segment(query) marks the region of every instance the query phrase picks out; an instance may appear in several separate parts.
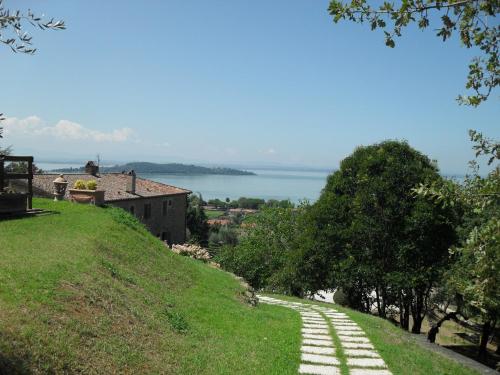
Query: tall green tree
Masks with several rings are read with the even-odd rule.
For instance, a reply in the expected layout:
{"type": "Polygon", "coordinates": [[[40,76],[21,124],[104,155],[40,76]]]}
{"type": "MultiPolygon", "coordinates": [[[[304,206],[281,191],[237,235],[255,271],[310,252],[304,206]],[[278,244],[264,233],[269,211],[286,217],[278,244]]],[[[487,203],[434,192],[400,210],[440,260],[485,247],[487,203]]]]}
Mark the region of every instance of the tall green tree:
{"type": "Polygon", "coordinates": [[[395,38],[401,36],[405,28],[414,23],[421,29],[432,27],[436,30],[436,35],[444,41],[448,40],[454,33],[458,34],[462,44],[468,48],[475,48],[481,53],[470,62],[466,88],[472,91],[471,95],[461,95],[456,99],[462,104],[477,106],[487,99],[491,93],[500,83],[499,47],[500,35],[500,25],[496,19],[500,9],[500,2],[496,0],[406,0],[399,2],[380,2],[378,6],[373,6],[366,0],[359,0],[345,1],[331,0],[329,7],[329,11],[336,23],[342,20],[347,20],[359,23],[368,23],[372,30],[383,29],[385,36],[385,43],[388,47],[395,48],[395,38]],[[439,19],[439,25],[431,26],[434,22],[439,19]]]}
{"type": "Polygon", "coordinates": [[[203,199],[201,195],[191,194],[188,199],[188,203],[186,219],[186,225],[190,235],[190,241],[195,242],[204,247],[208,246],[209,227],[207,221],[207,217],[203,207],[203,199]]]}
{"type": "Polygon", "coordinates": [[[406,142],[386,141],[381,143],[356,149],[354,153],[342,161],[339,170],[330,176],[320,198],[311,210],[310,233],[316,242],[313,254],[327,254],[330,261],[332,273],[324,280],[333,284],[324,287],[341,287],[352,307],[369,312],[374,304],[380,317],[387,317],[388,306],[398,306],[402,312],[401,323],[406,329],[409,313],[413,316],[414,324],[412,332],[420,332],[421,322],[426,313],[430,292],[439,280],[448,258],[447,249],[455,239],[454,224],[455,217],[452,210],[436,207],[413,193],[412,189],[421,183],[440,179],[437,168],[426,156],[413,149],[406,142]]]}
{"type": "Polygon", "coordinates": [[[288,208],[271,208],[265,207],[258,213],[246,220],[246,232],[241,237],[237,246],[225,246],[220,249],[216,257],[217,261],[226,269],[243,277],[256,289],[265,288],[290,294],[299,295],[303,294],[304,288],[300,283],[301,279],[293,265],[292,258],[298,246],[299,235],[302,229],[301,218],[306,206],[302,206],[296,209],[288,208]]]}

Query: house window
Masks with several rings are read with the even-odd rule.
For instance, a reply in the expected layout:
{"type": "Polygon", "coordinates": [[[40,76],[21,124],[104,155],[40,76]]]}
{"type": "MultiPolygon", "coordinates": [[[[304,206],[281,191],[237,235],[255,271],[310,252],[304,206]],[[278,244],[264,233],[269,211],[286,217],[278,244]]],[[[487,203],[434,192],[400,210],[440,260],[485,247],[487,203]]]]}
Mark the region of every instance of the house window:
{"type": "Polygon", "coordinates": [[[151,216],[151,204],[144,204],[144,219],[149,219],[151,216]]]}
{"type": "Polygon", "coordinates": [[[168,210],[168,203],[167,201],[163,201],[162,212],[164,217],[165,215],[166,217],[168,210]]]}
{"type": "Polygon", "coordinates": [[[168,203],[169,206],[173,205],[172,204],[172,200],[169,200],[168,203]]]}
{"type": "Polygon", "coordinates": [[[132,207],[131,205],[129,211],[133,216],[135,213],[135,208],[132,204],[132,207]]]}

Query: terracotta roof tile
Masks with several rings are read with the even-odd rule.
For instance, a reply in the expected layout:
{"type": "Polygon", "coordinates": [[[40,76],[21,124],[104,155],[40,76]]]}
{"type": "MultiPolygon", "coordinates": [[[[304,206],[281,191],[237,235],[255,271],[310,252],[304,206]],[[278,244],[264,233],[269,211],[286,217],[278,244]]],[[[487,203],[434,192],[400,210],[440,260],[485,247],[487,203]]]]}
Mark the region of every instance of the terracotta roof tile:
{"type": "MultiPolygon", "coordinates": [[[[130,199],[139,199],[145,197],[163,196],[167,195],[188,194],[192,191],[138,177],[136,180],[136,190],[135,195],[126,191],[127,183],[127,179],[132,177],[125,174],[117,173],[103,173],[98,176],[94,176],[87,174],[64,174],[65,179],[69,182],[66,196],[68,196],[68,190],[73,187],[76,180],[82,180],[86,181],[93,180],[97,181],[97,190],[105,190],[105,201],[112,201],[130,199]]],[[[33,185],[35,189],[39,189],[49,193],[53,193],[53,180],[60,174],[36,174],[33,179],[33,185]]]]}

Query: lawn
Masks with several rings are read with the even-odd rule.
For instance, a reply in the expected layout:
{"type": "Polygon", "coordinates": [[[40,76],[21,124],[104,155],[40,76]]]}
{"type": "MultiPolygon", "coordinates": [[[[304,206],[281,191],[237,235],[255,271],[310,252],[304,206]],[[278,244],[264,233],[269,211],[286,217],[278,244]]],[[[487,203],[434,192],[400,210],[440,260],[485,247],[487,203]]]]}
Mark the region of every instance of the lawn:
{"type": "Polygon", "coordinates": [[[225,211],[219,210],[205,210],[205,213],[208,219],[214,219],[219,218],[219,217],[224,215],[225,213],[225,211]]]}
{"type": "MultiPolygon", "coordinates": [[[[344,312],[364,330],[366,334],[388,366],[391,371],[394,375],[398,374],[425,375],[431,374],[436,375],[470,375],[478,373],[452,361],[438,354],[423,348],[413,341],[409,334],[403,331],[388,321],[374,316],[349,309],[335,304],[334,308],[340,312],[344,312]]],[[[309,301],[286,296],[267,294],[271,297],[287,300],[333,307],[331,304],[309,301]]],[[[343,367],[343,375],[348,375],[345,365],[343,367]]],[[[342,352],[337,354],[342,362],[342,352]]]]}
{"type": "MultiPolygon", "coordinates": [[[[255,308],[246,304],[242,297],[243,288],[233,276],[214,267],[172,253],[129,214],[117,208],[103,208],[37,199],[33,205],[53,212],[41,216],[0,222],[0,374],[53,373],[212,374],[296,374],[300,357],[300,317],[294,310],[261,304],[255,308]]],[[[339,307],[364,329],[394,374],[474,374],[448,360],[417,346],[402,331],[383,320],[339,307]]]]}
{"type": "Polygon", "coordinates": [[[296,374],[299,358],[300,334],[300,319],[294,312],[263,305],[253,308],[243,302],[241,296],[242,288],[237,280],[229,274],[196,261],[171,253],[128,214],[116,208],[102,208],[36,199],[33,205],[55,212],[44,216],[0,222],[0,373],[155,373],[178,374],[296,374]]]}

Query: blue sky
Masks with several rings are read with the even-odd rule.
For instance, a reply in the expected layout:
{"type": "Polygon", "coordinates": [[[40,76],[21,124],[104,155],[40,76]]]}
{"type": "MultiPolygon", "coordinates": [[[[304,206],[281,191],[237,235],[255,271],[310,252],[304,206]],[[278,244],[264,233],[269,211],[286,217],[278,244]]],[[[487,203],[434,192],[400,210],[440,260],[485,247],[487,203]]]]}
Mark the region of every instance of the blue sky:
{"type": "Polygon", "coordinates": [[[328,1],[293,0],[253,1],[236,0],[120,1],[33,0],[20,2],[7,0],[6,7],[22,6],[66,21],[67,31],[43,31],[30,29],[38,51],[34,56],[16,55],[1,47],[0,110],[7,116],[6,137],[0,145],[13,144],[16,153],[31,153],[40,159],[87,159],[99,152],[105,160],[127,161],[132,160],[196,162],[222,164],[278,164],[333,168],[356,147],[387,139],[406,139],[413,146],[438,161],[444,173],[463,173],[472,154],[466,129],[475,128],[492,137],[500,138],[498,90],[487,103],[476,109],[458,106],[454,98],[463,91],[468,63],[475,51],[461,48],[458,39],[443,43],[429,30],[424,32],[411,28],[398,40],[396,49],[385,48],[382,32],[371,32],[368,27],[348,23],[334,24],[327,12],[328,1]]]}

